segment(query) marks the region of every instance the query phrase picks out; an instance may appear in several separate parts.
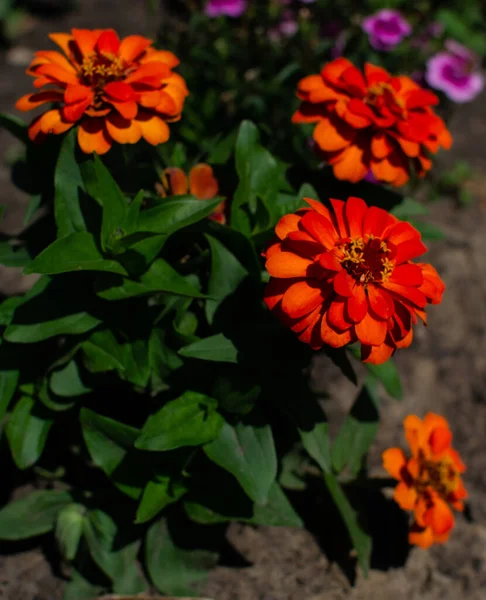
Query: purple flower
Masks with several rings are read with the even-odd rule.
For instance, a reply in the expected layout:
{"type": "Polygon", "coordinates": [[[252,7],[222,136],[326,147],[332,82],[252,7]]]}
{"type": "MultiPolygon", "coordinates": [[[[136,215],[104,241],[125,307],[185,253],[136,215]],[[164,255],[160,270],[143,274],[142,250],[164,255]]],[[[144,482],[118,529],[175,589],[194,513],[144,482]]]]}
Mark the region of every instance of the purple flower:
{"type": "Polygon", "coordinates": [[[427,82],[432,88],[440,90],[449,98],[457,103],[464,103],[473,100],[482,90],[484,86],[484,78],[479,69],[479,58],[467,48],[452,40],[447,40],[445,44],[445,51],[437,53],[428,60],[425,76],[427,82]]]}
{"type": "Polygon", "coordinates": [[[370,43],[375,49],[385,51],[391,50],[401,42],[403,38],[411,34],[411,27],[398,11],[390,9],[383,9],[364,19],[362,25],[362,29],[368,34],[370,43]]]}
{"type": "Polygon", "coordinates": [[[220,16],[239,17],[247,10],[247,0],[208,0],[204,10],[205,10],[206,15],[212,18],[220,16]]]}

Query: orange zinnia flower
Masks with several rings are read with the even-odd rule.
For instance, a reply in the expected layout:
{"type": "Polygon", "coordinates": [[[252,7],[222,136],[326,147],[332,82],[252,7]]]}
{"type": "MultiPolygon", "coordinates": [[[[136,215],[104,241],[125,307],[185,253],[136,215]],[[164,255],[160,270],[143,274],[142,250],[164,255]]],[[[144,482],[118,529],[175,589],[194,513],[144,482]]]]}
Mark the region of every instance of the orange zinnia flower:
{"type": "Polygon", "coordinates": [[[42,142],[49,133],[62,134],[78,123],[78,142],[83,152],[104,154],[111,148],[113,141],[132,144],[138,142],[142,137],[151,144],[156,145],[167,141],[170,134],[167,123],[180,119],[185,98],[188,94],[184,79],[171,70],[180,63],[171,52],[154,50],[149,39],[136,35],[129,36],[120,41],[114,30],[90,30],[72,29],[71,34],[63,33],[50,34],[50,39],[60,47],[64,54],[57,51],[38,51],[26,73],[35,77],[34,86],[38,88],[49,86],[47,90],[25,95],[17,101],[16,106],[20,111],[27,111],[46,104],[54,103],[55,107],[36,118],[29,127],[29,138],[35,142],[42,142]]]}
{"type": "Polygon", "coordinates": [[[345,202],[331,198],[332,212],[316,200],[304,198],[310,207],[282,217],[275,229],[279,240],[266,250],[266,268],[272,277],[265,291],[265,303],[298,335],[299,339],[317,349],[327,344],[333,347],[340,347],[355,341],[361,342],[361,360],[376,364],[386,361],[397,348],[409,347],[413,337],[412,325],[420,318],[426,323],[425,306],[429,303],[440,303],[445,286],[432,265],[409,262],[426,251],[419,232],[411,225],[376,207],[368,207],[362,199],[351,197],[345,202]]]}
{"type": "Polygon", "coordinates": [[[446,541],[454,524],[454,518],[451,507],[459,511],[464,511],[464,500],[467,496],[460,474],[465,471],[465,467],[456,451],[451,447],[452,435],[446,419],[433,413],[428,413],[423,420],[414,415],[409,415],[404,422],[405,433],[412,455],[408,460],[401,448],[390,448],[383,453],[383,466],[390,475],[399,481],[393,497],[402,509],[414,511],[414,520],[409,535],[409,542],[427,549],[434,543],[442,543],[446,541]]]}
{"type": "Polygon", "coordinates": [[[378,180],[397,186],[405,184],[409,178],[412,165],[419,176],[423,176],[432,166],[428,153],[436,153],[440,146],[449,149],[452,143],[452,138],[442,119],[435,114],[431,106],[438,104],[438,97],[405,76],[393,77],[385,69],[366,63],[364,75],[345,58],[338,58],[324,66],[320,74],[306,77],[299,82],[297,95],[304,102],[292,117],[294,123],[317,123],[312,135],[325,160],[332,165],[336,179],[357,182],[364,178],[370,169],[378,180]]]}
{"type": "MultiPolygon", "coordinates": [[[[170,196],[185,195],[189,193],[199,199],[204,200],[209,200],[215,198],[219,192],[219,185],[217,180],[214,175],[212,167],[201,162],[191,169],[189,175],[189,179],[182,169],[175,167],[166,168],[161,175],[161,179],[162,183],[156,183],[155,186],[158,193],[163,197],[170,196]]],[[[214,210],[208,218],[222,224],[226,224],[226,218],[225,214],[226,206],[226,202],[222,201],[214,210]]]]}

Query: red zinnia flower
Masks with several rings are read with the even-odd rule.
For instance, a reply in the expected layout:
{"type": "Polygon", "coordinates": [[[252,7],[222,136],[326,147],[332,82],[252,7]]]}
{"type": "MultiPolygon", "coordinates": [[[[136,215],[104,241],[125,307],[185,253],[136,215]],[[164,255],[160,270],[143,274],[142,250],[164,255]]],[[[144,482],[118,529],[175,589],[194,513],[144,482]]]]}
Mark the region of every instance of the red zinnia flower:
{"type": "Polygon", "coordinates": [[[393,497],[402,509],[414,511],[414,520],[409,535],[409,543],[426,548],[435,543],[442,543],[446,541],[454,524],[454,518],[451,507],[459,511],[464,511],[464,500],[467,496],[460,474],[466,470],[458,454],[451,446],[452,434],[446,419],[433,413],[428,413],[423,420],[414,415],[409,415],[404,421],[405,434],[413,456],[408,459],[400,448],[390,448],[383,453],[383,466],[391,476],[399,481],[393,497]]]}
{"type": "MultiPolygon", "coordinates": [[[[156,189],[160,196],[164,197],[190,194],[201,200],[209,200],[215,198],[219,192],[219,185],[217,180],[214,175],[212,167],[204,163],[199,163],[190,170],[189,179],[182,169],[175,167],[166,168],[161,175],[161,183],[155,183],[156,189]]],[[[209,218],[222,224],[226,224],[226,202],[224,199],[213,211],[209,218]]]]}
{"type": "Polygon", "coordinates": [[[294,123],[317,123],[312,136],[325,160],[330,164],[337,179],[355,182],[362,180],[370,170],[378,180],[400,187],[407,182],[413,166],[419,176],[423,176],[433,165],[428,155],[438,152],[439,146],[449,149],[452,143],[452,138],[442,119],[437,116],[431,107],[439,103],[437,96],[405,76],[393,77],[385,69],[367,63],[363,73],[344,58],[338,58],[324,66],[320,74],[306,77],[299,82],[297,95],[304,102],[292,117],[294,123]]]}
{"type": "Polygon", "coordinates": [[[368,207],[362,199],[351,197],[345,202],[331,198],[332,212],[316,200],[304,199],[311,207],[283,217],[275,227],[279,240],[266,250],[266,268],[272,277],[265,291],[265,303],[298,335],[299,339],[317,349],[326,344],[337,348],[356,341],[361,342],[361,355],[363,361],[379,364],[387,360],[397,348],[409,347],[413,337],[412,325],[420,319],[426,322],[425,308],[428,303],[439,304],[445,287],[432,265],[409,262],[426,251],[419,232],[411,225],[376,207],[368,207]]]}
{"type": "Polygon", "coordinates": [[[156,145],[167,141],[170,134],[167,122],[179,120],[185,99],[188,93],[184,79],[171,70],[180,63],[171,52],[153,49],[151,40],[137,35],[129,36],[120,41],[114,30],[89,30],[73,29],[71,33],[55,33],[48,36],[64,51],[38,51],[26,73],[36,78],[33,85],[37,88],[50,87],[44,91],[25,95],[17,101],[16,106],[20,111],[27,111],[46,104],[54,103],[55,107],[36,118],[29,127],[29,138],[35,142],[42,142],[49,133],[62,134],[78,123],[78,142],[83,152],[103,154],[110,149],[113,141],[121,143],[137,143],[142,137],[151,144],[156,145]]]}

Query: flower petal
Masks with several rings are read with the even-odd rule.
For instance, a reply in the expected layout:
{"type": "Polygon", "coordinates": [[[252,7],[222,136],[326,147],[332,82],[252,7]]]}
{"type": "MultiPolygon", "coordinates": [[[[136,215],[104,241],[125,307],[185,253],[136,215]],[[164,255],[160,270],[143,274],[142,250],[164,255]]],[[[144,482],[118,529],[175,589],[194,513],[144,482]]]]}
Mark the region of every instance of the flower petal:
{"type": "Polygon", "coordinates": [[[343,269],[334,277],[333,281],[333,285],[334,289],[339,296],[350,297],[353,295],[353,289],[356,283],[354,279],[343,269]]]}
{"type": "Polygon", "coordinates": [[[266,262],[266,269],[272,277],[284,278],[307,277],[307,269],[312,265],[312,261],[290,252],[280,252],[269,257],[266,262]]]}
{"type": "Polygon", "coordinates": [[[334,348],[338,348],[343,346],[353,341],[353,336],[351,328],[345,331],[341,332],[336,331],[330,324],[328,320],[327,312],[322,318],[320,334],[323,342],[334,348]]]}
{"type": "Polygon", "coordinates": [[[62,101],[63,95],[61,91],[53,90],[48,90],[46,91],[25,95],[16,101],[15,107],[22,112],[32,110],[45,103],[56,102],[62,101]]]}
{"type": "Polygon", "coordinates": [[[379,365],[385,363],[393,354],[396,348],[386,343],[386,340],[383,344],[376,346],[365,345],[361,345],[361,359],[363,363],[366,363],[379,365]]]}
{"type": "Polygon", "coordinates": [[[123,118],[120,114],[112,113],[106,118],[106,128],[110,136],[117,142],[123,144],[127,143],[132,144],[137,143],[141,137],[141,130],[139,125],[136,121],[123,118]]]}
{"type": "Polygon", "coordinates": [[[170,136],[170,131],[166,122],[162,119],[160,117],[139,111],[136,119],[141,129],[143,138],[152,145],[157,145],[166,142],[170,136]]]}
{"type": "Polygon", "coordinates": [[[201,199],[210,199],[215,198],[218,194],[219,188],[217,179],[214,176],[213,170],[211,166],[206,164],[200,163],[195,166],[191,169],[189,177],[190,187],[190,192],[198,198],[201,199]]]}
{"type": "Polygon", "coordinates": [[[345,214],[349,229],[349,233],[350,237],[363,237],[363,220],[368,208],[365,202],[361,198],[355,197],[349,197],[345,206],[345,214]]]}
{"type": "Polygon", "coordinates": [[[116,32],[112,29],[108,29],[101,32],[96,43],[96,49],[101,53],[108,53],[113,55],[117,55],[120,47],[120,41],[118,36],[116,32]]]}
{"type": "Polygon", "coordinates": [[[363,285],[356,284],[353,288],[353,295],[349,297],[346,304],[347,314],[354,323],[360,323],[366,315],[368,311],[368,306],[367,297],[363,285]]]}
{"type": "Polygon", "coordinates": [[[413,510],[415,506],[417,499],[418,495],[416,489],[412,487],[407,486],[405,482],[400,482],[397,486],[394,493],[394,499],[399,505],[403,510],[413,510]]]}
{"type": "Polygon", "coordinates": [[[301,219],[300,224],[316,241],[320,243],[328,250],[333,249],[338,238],[335,230],[331,222],[326,218],[314,211],[308,211],[301,219]]]}
{"type": "Polygon", "coordinates": [[[127,62],[135,61],[152,43],[152,41],[139,35],[131,35],[126,37],[121,41],[118,54],[121,58],[127,62]]]}
{"type": "Polygon", "coordinates": [[[382,457],[383,468],[394,478],[398,480],[402,480],[402,470],[406,467],[407,461],[404,452],[399,448],[389,448],[383,452],[382,457]]]}
{"type": "Polygon", "coordinates": [[[387,333],[387,326],[386,322],[381,320],[379,321],[373,318],[371,314],[367,312],[363,320],[355,325],[355,330],[359,341],[363,344],[377,346],[381,345],[385,340],[387,333]]]}
{"type": "Polygon", "coordinates": [[[80,124],[78,130],[78,142],[82,151],[88,154],[89,153],[95,152],[100,155],[104,154],[110,150],[112,143],[104,127],[104,119],[100,118],[85,118],[80,124]]]}
{"type": "Polygon", "coordinates": [[[385,290],[373,284],[369,284],[367,288],[367,295],[370,308],[378,316],[388,320],[392,314],[394,306],[391,297],[385,290]]]}
{"type": "Polygon", "coordinates": [[[308,314],[323,302],[324,298],[321,286],[312,286],[306,281],[301,281],[292,285],[285,293],[282,300],[282,310],[292,318],[297,318],[302,317],[308,314]]]}
{"type": "Polygon", "coordinates": [[[301,216],[293,213],[285,215],[280,219],[275,228],[275,232],[280,240],[284,240],[290,232],[298,230],[298,225],[301,219],[301,216]]]}
{"type": "Polygon", "coordinates": [[[407,264],[402,264],[395,267],[389,279],[392,283],[409,286],[421,286],[424,280],[422,269],[417,265],[409,263],[407,264]]]}

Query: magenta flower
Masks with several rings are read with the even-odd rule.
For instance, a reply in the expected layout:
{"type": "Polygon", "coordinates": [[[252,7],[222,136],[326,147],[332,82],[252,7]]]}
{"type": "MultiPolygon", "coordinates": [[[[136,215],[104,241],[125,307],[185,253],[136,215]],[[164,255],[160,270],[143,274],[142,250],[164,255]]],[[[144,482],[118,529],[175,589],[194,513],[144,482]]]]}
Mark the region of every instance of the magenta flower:
{"type": "Polygon", "coordinates": [[[426,81],[432,88],[440,90],[449,98],[457,103],[465,103],[473,100],[482,90],[484,86],[484,76],[479,72],[480,65],[478,57],[467,48],[452,40],[447,40],[445,44],[445,51],[437,53],[428,60],[425,76],[426,81]]]}
{"type": "Polygon", "coordinates": [[[368,34],[370,43],[376,50],[387,51],[391,50],[396,46],[407,36],[411,34],[411,27],[398,11],[391,9],[383,9],[372,15],[367,17],[363,20],[362,29],[368,34]]]}
{"type": "Polygon", "coordinates": [[[208,0],[204,10],[205,10],[206,15],[212,18],[222,16],[239,17],[247,10],[247,0],[208,0]]]}

